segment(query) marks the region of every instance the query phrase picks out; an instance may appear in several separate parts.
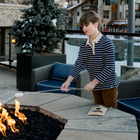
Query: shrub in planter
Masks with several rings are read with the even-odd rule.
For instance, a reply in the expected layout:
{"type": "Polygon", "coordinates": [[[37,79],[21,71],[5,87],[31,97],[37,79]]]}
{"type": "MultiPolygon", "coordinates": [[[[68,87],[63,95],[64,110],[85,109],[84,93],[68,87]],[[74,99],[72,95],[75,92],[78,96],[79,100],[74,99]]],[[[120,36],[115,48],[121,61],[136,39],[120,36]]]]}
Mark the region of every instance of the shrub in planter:
{"type": "MultiPolygon", "coordinates": [[[[16,42],[15,46],[17,50],[18,56],[23,56],[20,54],[26,54],[34,56],[38,56],[41,54],[53,54],[55,49],[59,49],[60,45],[65,37],[66,31],[64,30],[66,21],[65,13],[66,15],[66,10],[62,8],[58,8],[58,4],[53,2],[55,1],[53,0],[32,0],[31,3],[32,6],[28,9],[24,9],[20,11],[22,12],[21,20],[15,20],[15,21],[12,27],[12,32],[13,36],[16,40],[16,42]]],[[[28,59],[23,58],[27,61],[25,62],[21,61],[19,62],[23,62],[22,64],[17,62],[17,83],[17,88],[21,90],[30,90],[30,86],[27,87],[23,81],[27,81],[31,83],[29,79],[31,79],[30,77],[31,69],[41,66],[40,64],[44,62],[42,65],[46,65],[47,64],[52,63],[52,61],[46,63],[46,61],[50,61],[45,58],[45,60],[41,60],[42,62],[39,64],[36,64],[37,60],[35,58],[36,62],[31,62],[31,66],[28,66],[31,68],[27,68],[27,66],[23,66],[23,64],[27,64],[28,59]],[[25,88],[20,88],[22,87],[18,85],[23,85],[24,83],[25,88]],[[28,80],[23,78],[27,76],[25,75],[28,75],[28,80]],[[22,75],[23,76],[18,76],[18,75],[22,75]],[[35,65],[34,67],[33,64],[35,64],[35,65]],[[23,68],[26,67],[25,69],[23,68]]],[[[64,61],[60,61],[56,58],[57,59],[53,62],[57,61],[65,63],[66,61],[66,56],[64,61]]],[[[31,57],[29,61],[32,61],[31,57]]],[[[18,58],[17,56],[17,60],[18,62],[18,58]]]]}
{"type": "Polygon", "coordinates": [[[45,52],[49,53],[53,52],[54,49],[58,49],[61,43],[65,36],[66,32],[64,29],[66,21],[66,16],[65,18],[66,10],[62,8],[58,8],[58,4],[53,2],[55,1],[53,0],[32,0],[31,5],[33,6],[30,8],[21,10],[22,13],[21,20],[16,20],[13,25],[12,28],[12,33],[16,40],[16,44],[15,46],[18,50],[19,53],[29,53],[33,55],[37,55],[38,53],[45,52]]]}

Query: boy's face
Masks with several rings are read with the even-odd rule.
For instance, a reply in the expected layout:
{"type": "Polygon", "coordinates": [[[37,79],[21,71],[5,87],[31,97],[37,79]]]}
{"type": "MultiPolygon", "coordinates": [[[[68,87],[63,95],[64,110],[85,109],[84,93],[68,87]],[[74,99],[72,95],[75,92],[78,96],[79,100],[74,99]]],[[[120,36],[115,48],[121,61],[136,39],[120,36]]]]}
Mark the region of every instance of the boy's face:
{"type": "Polygon", "coordinates": [[[94,24],[90,22],[88,25],[85,25],[84,23],[83,27],[83,31],[87,36],[91,36],[95,34],[98,30],[98,22],[94,23],[94,24]]]}

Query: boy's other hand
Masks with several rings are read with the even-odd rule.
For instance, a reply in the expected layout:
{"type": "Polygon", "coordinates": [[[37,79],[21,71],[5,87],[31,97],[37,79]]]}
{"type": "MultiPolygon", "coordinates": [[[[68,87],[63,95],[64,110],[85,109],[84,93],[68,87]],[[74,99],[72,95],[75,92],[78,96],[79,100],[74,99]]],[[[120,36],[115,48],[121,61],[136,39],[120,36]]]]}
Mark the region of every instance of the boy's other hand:
{"type": "Polygon", "coordinates": [[[84,89],[88,91],[93,90],[93,88],[97,85],[93,84],[95,83],[91,81],[91,82],[87,84],[84,88],[84,89]]]}
{"type": "Polygon", "coordinates": [[[94,79],[94,80],[87,84],[84,88],[85,90],[89,91],[94,89],[94,87],[100,82],[96,79],[94,79]]]}

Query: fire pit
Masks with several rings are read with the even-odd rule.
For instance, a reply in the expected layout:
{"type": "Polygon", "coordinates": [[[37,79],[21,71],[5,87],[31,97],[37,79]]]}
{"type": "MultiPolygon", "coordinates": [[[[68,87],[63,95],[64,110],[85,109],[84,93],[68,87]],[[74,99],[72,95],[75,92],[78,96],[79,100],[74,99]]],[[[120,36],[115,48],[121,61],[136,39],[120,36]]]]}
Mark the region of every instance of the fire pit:
{"type": "Polygon", "coordinates": [[[28,106],[24,105],[18,106],[20,105],[18,101],[16,102],[15,100],[16,104],[17,105],[7,104],[3,104],[1,109],[0,116],[1,116],[0,121],[0,140],[56,140],[59,135],[64,128],[65,125],[67,121],[66,119],[54,114],[53,113],[36,106],[28,106]],[[6,117],[2,114],[6,113],[6,117]],[[12,124],[9,123],[11,122],[12,124]],[[20,111],[19,109],[20,107],[20,111]]]}

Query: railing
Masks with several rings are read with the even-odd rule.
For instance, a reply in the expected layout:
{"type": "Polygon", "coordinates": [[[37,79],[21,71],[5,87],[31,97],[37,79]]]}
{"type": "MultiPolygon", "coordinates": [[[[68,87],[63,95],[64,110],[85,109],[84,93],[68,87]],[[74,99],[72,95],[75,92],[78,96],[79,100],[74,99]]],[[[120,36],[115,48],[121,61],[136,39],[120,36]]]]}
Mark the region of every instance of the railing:
{"type": "MultiPolygon", "coordinates": [[[[126,60],[126,62],[128,57],[126,51],[129,51],[128,48],[130,49],[131,47],[126,48],[130,42],[133,42],[133,38],[130,37],[139,37],[140,37],[140,34],[138,33],[133,33],[115,32],[103,32],[101,33],[107,36],[112,40],[115,45],[115,57],[116,61],[119,61],[126,60]]],[[[64,44],[68,43],[67,44],[79,47],[81,42],[85,37],[81,38],[83,39],[79,39],[77,38],[81,35],[84,35],[84,32],[80,30],[65,30],[67,31],[67,35],[77,35],[77,37],[73,38],[73,39],[67,36],[65,38],[63,42],[62,51],[62,53],[66,54],[66,45],[64,44]],[[77,43],[75,42],[79,42],[79,44],[77,43]],[[73,41],[73,45],[72,43],[73,41]],[[75,40],[77,41],[74,41],[75,40]],[[75,43],[77,44],[74,44],[75,43]]],[[[12,37],[12,36],[9,32],[9,51],[8,55],[2,56],[0,56],[0,57],[2,61],[3,57],[5,60],[3,60],[9,63],[3,63],[1,60],[0,64],[0,65],[7,66],[7,67],[16,69],[16,64],[14,67],[14,58],[16,62],[16,53],[15,51],[13,55],[12,37]]],[[[134,42],[132,48],[133,46],[134,48],[134,52],[130,53],[132,54],[132,58],[134,55],[134,61],[140,62],[140,39],[137,39],[137,40],[134,38],[134,42]]]]}

